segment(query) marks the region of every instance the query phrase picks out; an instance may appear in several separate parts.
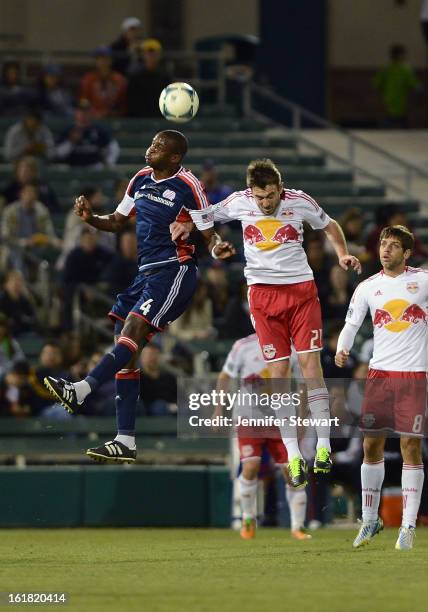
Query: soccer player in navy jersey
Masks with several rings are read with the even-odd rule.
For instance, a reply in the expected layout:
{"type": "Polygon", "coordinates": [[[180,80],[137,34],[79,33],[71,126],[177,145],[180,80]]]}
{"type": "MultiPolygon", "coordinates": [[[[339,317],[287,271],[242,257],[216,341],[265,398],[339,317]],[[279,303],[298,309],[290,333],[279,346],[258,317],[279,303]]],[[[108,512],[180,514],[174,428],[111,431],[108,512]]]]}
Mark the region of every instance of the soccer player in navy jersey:
{"type": "Polygon", "coordinates": [[[156,135],[146,153],[147,166],[141,170],[131,179],[124,197],[113,214],[102,216],[94,215],[87,199],[81,196],[76,199],[75,212],[88,224],[103,231],[120,232],[131,215],[135,215],[138,252],[138,274],[128,289],[119,295],[109,315],[115,322],[115,348],[101,359],[84,380],[74,383],[51,377],[45,377],[45,384],[53,396],[71,413],[75,412],[90,393],[111,377],[116,376],[116,401],[118,434],[114,440],[88,450],[87,454],[96,460],[109,461],[132,462],[136,459],[135,428],[136,406],[139,392],[140,374],[137,364],[140,351],[153,335],[161,331],[184,312],[190,303],[197,285],[197,270],[194,255],[194,246],[184,239],[171,240],[170,225],[176,221],[191,219],[202,233],[212,257],[225,258],[235,253],[230,243],[221,241],[213,229],[213,215],[203,187],[196,177],[181,165],[188,148],[187,139],[179,131],[165,130],[156,135]]]}

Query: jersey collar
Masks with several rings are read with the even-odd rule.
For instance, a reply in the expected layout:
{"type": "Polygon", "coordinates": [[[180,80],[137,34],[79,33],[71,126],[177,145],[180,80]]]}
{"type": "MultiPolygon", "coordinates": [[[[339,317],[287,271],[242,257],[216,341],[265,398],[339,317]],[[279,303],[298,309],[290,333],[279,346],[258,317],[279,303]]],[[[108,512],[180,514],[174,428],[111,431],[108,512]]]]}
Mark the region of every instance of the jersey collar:
{"type": "Polygon", "coordinates": [[[183,169],[183,168],[184,167],[180,166],[179,170],[173,175],[169,177],[164,178],[164,179],[157,180],[154,178],[153,169],[151,175],[151,181],[152,179],[155,183],[159,183],[164,181],[169,180],[176,177],[183,169]]]}

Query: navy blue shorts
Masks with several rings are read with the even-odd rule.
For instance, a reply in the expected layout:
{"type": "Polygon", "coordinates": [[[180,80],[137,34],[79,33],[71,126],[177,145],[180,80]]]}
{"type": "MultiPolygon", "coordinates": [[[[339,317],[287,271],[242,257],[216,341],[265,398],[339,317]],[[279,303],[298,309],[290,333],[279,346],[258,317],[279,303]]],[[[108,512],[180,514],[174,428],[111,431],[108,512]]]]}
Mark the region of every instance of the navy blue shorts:
{"type": "Polygon", "coordinates": [[[177,319],[188,307],[192,299],[197,286],[197,267],[192,261],[181,265],[175,264],[144,272],[139,272],[134,281],[123,293],[118,294],[116,302],[109,314],[110,319],[124,321],[129,314],[142,318],[156,329],[162,331],[170,323],[177,319]]]}

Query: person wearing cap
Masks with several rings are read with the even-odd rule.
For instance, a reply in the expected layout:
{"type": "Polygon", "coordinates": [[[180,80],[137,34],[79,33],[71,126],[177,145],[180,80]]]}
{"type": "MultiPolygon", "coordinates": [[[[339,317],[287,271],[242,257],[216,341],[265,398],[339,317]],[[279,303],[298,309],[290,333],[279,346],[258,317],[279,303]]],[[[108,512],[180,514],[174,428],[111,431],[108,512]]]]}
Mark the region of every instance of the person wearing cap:
{"type": "Polygon", "coordinates": [[[98,118],[105,118],[123,116],[126,114],[127,103],[126,99],[127,95],[127,81],[123,75],[112,69],[112,52],[110,48],[106,46],[96,47],[94,52],[95,62],[95,70],[86,73],[82,78],[80,90],[80,97],[88,100],[92,107],[94,116],[98,118]]]}
{"type": "Polygon", "coordinates": [[[59,137],[56,149],[57,161],[68,164],[72,166],[101,168],[105,166],[114,166],[119,156],[120,150],[119,144],[112,136],[108,126],[93,122],[93,114],[91,106],[88,100],[80,99],[74,112],[74,123],[68,126],[59,137]]]}
{"type": "Polygon", "coordinates": [[[9,162],[15,161],[23,155],[30,155],[46,161],[52,158],[54,154],[54,140],[51,130],[44,124],[41,112],[37,109],[29,109],[25,114],[22,120],[12,125],[6,133],[5,137],[3,153],[5,160],[9,162]]]}
{"type": "Polygon", "coordinates": [[[61,81],[62,74],[62,70],[60,66],[55,64],[47,64],[43,69],[40,76],[38,88],[38,103],[41,109],[49,115],[61,117],[70,117],[73,113],[72,97],[70,91],[64,87],[61,81]]]}
{"type": "Polygon", "coordinates": [[[148,39],[140,44],[139,51],[139,67],[129,75],[128,98],[128,115],[134,117],[155,117],[159,115],[159,95],[166,85],[172,81],[171,76],[162,63],[162,44],[156,39],[148,39]]]}
{"type": "Polygon", "coordinates": [[[133,59],[134,53],[140,42],[141,21],[135,17],[128,17],[123,20],[121,27],[121,35],[110,45],[113,55],[113,68],[125,76],[129,73],[129,69],[133,59]]]}

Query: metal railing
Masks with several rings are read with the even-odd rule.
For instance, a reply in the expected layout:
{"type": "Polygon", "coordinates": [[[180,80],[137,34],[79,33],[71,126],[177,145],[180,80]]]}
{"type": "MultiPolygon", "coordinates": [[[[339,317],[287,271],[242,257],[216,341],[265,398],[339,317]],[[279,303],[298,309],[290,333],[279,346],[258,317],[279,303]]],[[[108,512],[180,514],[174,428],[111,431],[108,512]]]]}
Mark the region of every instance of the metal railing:
{"type": "Polygon", "coordinates": [[[243,107],[244,115],[249,118],[256,116],[269,121],[273,111],[276,123],[291,128],[297,140],[338,162],[347,166],[352,172],[354,180],[358,174],[375,181],[399,195],[409,198],[414,197],[414,178],[428,179],[428,171],[397,156],[359,136],[315,114],[296,103],[279,95],[267,88],[248,81],[243,88],[243,107]],[[302,133],[303,128],[319,128],[333,131],[336,137],[343,139],[339,147],[341,154],[313,141],[306,133],[302,133]],[[389,179],[373,170],[373,162],[376,157],[379,164],[388,168],[389,179]],[[370,162],[370,170],[360,163],[365,158],[370,162]],[[270,111],[265,112],[268,106],[270,111]]]}
{"type": "MultiPolygon", "coordinates": [[[[185,80],[190,80],[192,85],[197,89],[209,89],[216,94],[216,102],[220,107],[224,106],[226,93],[225,78],[225,56],[223,52],[175,51],[165,51],[163,55],[164,64],[176,81],[185,80]],[[216,78],[208,79],[199,77],[202,62],[209,63],[216,78]]],[[[51,63],[61,64],[63,67],[77,65],[91,69],[94,65],[94,59],[93,54],[87,51],[61,50],[44,51],[40,50],[9,50],[1,50],[2,58],[19,60],[21,71],[22,82],[30,82],[34,76],[34,64],[42,66],[51,63]]],[[[76,85],[79,79],[75,77],[71,77],[70,85],[76,85]]]]}

